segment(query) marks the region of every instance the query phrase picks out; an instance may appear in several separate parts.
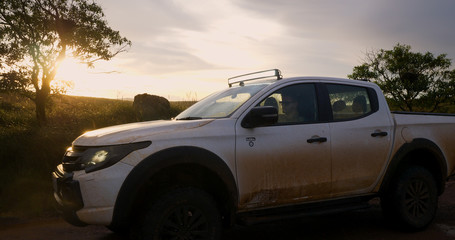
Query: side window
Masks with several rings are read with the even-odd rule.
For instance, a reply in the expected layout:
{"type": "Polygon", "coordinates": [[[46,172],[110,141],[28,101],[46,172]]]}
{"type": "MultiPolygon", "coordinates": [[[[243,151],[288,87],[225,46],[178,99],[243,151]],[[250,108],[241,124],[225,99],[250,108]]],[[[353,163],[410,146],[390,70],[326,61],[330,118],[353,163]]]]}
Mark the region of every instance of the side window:
{"type": "Polygon", "coordinates": [[[287,124],[310,123],[318,121],[318,111],[316,93],[314,84],[296,84],[298,85],[293,85],[282,88],[268,96],[258,105],[263,106],[272,106],[278,109],[279,116],[278,120],[278,124],[287,124]]]}
{"type": "Polygon", "coordinates": [[[358,118],[366,115],[372,112],[372,110],[367,88],[361,87],[344,85],[332,84],[326,84],[332,108],[333,120],[344,120],[358,118]]]}

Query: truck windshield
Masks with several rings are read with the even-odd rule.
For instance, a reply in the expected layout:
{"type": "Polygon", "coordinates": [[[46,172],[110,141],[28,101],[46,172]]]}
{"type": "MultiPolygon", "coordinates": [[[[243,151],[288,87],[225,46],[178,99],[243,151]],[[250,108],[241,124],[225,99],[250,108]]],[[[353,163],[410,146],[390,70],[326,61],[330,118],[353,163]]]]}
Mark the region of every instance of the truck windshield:
{"type": "Polygon", "coordinates": [[[222,118],[227,117],[231,114],[250,98],[269,84],[258,84],[256,85],[252,85],[233,87],[213,94],[209,96],[198,102],[175,117],[176,120],[189,120],[209,118],[222,118]]]}

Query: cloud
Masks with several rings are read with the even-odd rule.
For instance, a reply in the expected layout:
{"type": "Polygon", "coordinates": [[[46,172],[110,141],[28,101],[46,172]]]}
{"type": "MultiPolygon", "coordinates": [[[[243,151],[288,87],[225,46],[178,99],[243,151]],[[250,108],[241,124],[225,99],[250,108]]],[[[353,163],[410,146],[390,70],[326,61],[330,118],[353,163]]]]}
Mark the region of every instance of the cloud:
{"type": "Polygon", "coordinates": [[[269,45],[271,54],[275,56],[275,65],[281,68],[285,75],[315,75],[345,77],[352,72],[353,67],[361,63],[366,51],[381,49],[391,49],[398,43],[412,45],[413,51],[424,52],[430,51],[436,55],[446,53],[449,58],[455,58],[455,33],[452,29],[451,23],[455,23],[455,14],[452,13],[455,8],[455,2],[448,0],[427,1],[423,0],[406,0],[396,1],[392,0],[374,1],[355,0],[333,1],[291,0],[276,1],[272,0],[251,0],[247,1],[233,0],[236,5],[246,11],[250,12],[252,17],[267,18],[282,27],[283,33],[269,45]]]}
{"type": "Polygon", "coordinates": [[[114,29],[119,30],[121,34],[131,40],[133,44],[127,54],[122,54],[117,57],[122,62],[120,66],[131,72],[138,74],[147,74],[158,75],[164,73],[185,71],[190,70],[209,69],[213,68],[213,64],[208,63],[199,57],[193,54],[194,51],[188,46],[182,33],[189,31],[202,33],[208,31],[208,19],[198,14],[199,10],[192,5],[187,4],[183,4],[184,2],[168,0],[156,0],[152,1],[146,0],[125,1],[121,0],[104,0],[99,2],[103,9],[109,23],[114,29]]]}
{"type": "Polygon", "coordinates": [[[109,24],[116,28],[120,29],[122,34],[135,40],[142,41],[145,39],[158,39],[163,36],[172,35],[175,29],[184,29],[198,31],[204,31],[206,26],[204,19],[196,15],[183,5],[178,3],[178,1],[166,0],[135,0],[131,1],[117,0],[99,0],[100,5],[102,6],[109,24]]]}
{"type": "Polygon", "coordinates": [[[361,51],[367,48],[391,48],[398,42],[409,44],[420,51],[433,51],[437,53],[446,53],[455,58],[455,32],[450,24],[455,22],[455,2],[448,0],[427,1],[423,0],[406,0],[396,1],[392,0],[374,1],[355,0],[335,1],[286,0],[278,2],[271,0],[256,0],[246,1],[234,0],[239,6],[259,16],[266,16],[278,22],[287,29],[288,34],[300,39],[319,41],[324,40],[332,42],[344,42],[348,45],[355,45],[361,51]]]}
{"type": "Polygon", "coordinates": [[[172,72],[176,73],[184,71],[193,70],[210,69],[214,68],[214,65],[207,62],[191,53],[182,43],[176,42],[168,42],[156,44],[157,43],[148,44],[146,43],[136,42],[128,53],[123,56],[123,62],[122,66],[128,70],[136,74],[146,74],[159,75],[165,73],[172,72]]]}
{"type": "Polygon", "coordinates": [[[132,40],[133,46],[127,55],[119,55],[118,58],[124,59],[125,66],[145,74],[180,72],[190,70],[203,70],[226,69],[242,67],[250,69],[267,62],[260,52],[275,35],[280,34],[280,28],[266,17],[251,18],[246,12],[234,5],[227,0],[223,1],[209,2],[198,0],[189,2],[181,0],[170,1],[158,0],[156,1],[133,1],[126,3],[122,1],[104,2],[106,14],[110,23],[112,18],[112,26],[118,28],[121,33],[132,40]],[[132,16],[126,18],[120,16],[132,16]]]}

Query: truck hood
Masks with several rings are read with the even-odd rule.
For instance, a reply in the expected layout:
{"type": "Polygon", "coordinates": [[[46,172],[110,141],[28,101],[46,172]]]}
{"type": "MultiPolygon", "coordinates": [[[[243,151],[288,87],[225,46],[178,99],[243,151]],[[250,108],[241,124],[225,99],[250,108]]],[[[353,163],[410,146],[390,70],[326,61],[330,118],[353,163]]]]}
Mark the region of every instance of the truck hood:
{"type": "Polygon", "coordinates": [[[143,122],[120,125],[103,128],[96,130],[87,132],[77,138],[73,143],[73,145],[82,146],[101,146],[122,144],[133,143],[131,142],[152,140],[153,136],[160,134],[193,129],[201,127],[213,121],[213,119],[205,120],[179,121],[164,120],[143,122]]]}

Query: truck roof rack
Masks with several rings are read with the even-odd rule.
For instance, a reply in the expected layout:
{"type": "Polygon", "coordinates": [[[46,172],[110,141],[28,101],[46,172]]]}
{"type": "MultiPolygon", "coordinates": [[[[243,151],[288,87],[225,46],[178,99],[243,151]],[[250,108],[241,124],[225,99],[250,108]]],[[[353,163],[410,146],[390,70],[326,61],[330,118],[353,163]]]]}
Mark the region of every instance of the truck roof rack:
{"type": "Polygon", "coordinates": [[[230,88],[234,84],[239,83],[240,87],[244,85],[244,82],[249,81],[263,79],[269,79],[273,78],[274,79],[279,80],[283,78],[279,69],[269,69],[271,70],[266,70],[257,72],[249,73],[232,77],[228,79],[228,84],[230,88]]]}

